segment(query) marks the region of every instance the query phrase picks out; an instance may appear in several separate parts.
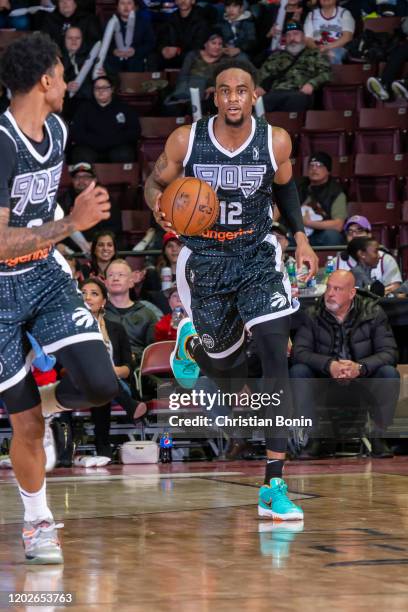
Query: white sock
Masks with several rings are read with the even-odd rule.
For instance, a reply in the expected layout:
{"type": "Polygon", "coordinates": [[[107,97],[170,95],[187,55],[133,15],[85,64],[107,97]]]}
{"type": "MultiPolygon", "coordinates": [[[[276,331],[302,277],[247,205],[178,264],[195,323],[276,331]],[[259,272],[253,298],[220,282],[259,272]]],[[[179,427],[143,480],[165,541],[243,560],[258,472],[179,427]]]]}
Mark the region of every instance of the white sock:
{"type": "Polygon", "coordinates": [[[45,479],[43,484],[39,491],[32,493],[26,491],[19,486],[19,490],[24,506],[25,513],[24,514],[24,521],[29,522],[36,522],[43,519],[53,520],[53,516],[51,510],[48,508],[46,496],[46,483],[45,479]]]}

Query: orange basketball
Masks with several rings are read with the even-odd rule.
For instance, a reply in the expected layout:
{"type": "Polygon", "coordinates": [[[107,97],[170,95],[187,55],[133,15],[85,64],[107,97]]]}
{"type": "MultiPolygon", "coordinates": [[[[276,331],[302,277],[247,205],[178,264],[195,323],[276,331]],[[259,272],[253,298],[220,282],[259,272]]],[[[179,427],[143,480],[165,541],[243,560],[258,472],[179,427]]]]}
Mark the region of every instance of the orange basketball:
{"type": "Polygon", "coordinates": [[[189,177],[183,177],[175,180],[166,188],[162,195],[160,203],[160,209],[166,216],[165,220],[171,222],[176,232],[181,235],[194,236],[199,235],[214,224],[218,216],[219,210],[219,202],[215,193],[207,183],[197,178],[189,177]]]}

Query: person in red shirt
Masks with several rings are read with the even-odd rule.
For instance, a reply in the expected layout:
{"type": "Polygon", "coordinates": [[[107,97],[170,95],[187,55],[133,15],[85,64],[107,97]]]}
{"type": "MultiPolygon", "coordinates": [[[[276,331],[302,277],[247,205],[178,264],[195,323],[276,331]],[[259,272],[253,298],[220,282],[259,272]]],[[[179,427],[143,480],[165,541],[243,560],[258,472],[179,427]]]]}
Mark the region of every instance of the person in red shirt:
{"type": "Polygon", "coordinates": [[[175,315],[175,309],[181,309],[185,317],[186,316],[178,293],[177,287],[173,286],[168,291],[168,299],[171,311],[171,313],[165,315],[155,324],[155,341],[172,340],[176,340],[177,332],[177,326],[179,322],[179,314],[175,315]]]}

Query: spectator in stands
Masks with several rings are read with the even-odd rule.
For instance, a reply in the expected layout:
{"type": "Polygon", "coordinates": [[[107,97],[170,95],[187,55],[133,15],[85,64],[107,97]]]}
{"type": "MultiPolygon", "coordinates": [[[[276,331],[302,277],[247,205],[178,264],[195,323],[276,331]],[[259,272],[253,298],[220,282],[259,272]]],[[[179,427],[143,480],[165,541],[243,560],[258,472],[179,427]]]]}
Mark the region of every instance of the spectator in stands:
{"type": "MultiPolygon", "coordinates": [[[[386,294],[395,292],[400,286],[402,279],[401,273],[397,262],[393,256],[386,251],[385,247],[380,246],[378,253],[378,261],[376,267],[370,269],[370,274],[371,282],[378,280],[384,285],[386,294]]],[[[346,220],[344,227],[347,242],[350,243],[353,239],[362,237],[371,238],[371,232],[372,228],[370,222],[366,217],[359,215],[355,215],[346,220]]],[[[353,270],[358,262],[353,258],[347,250],[337,254],[335,261],[335,268],[342,270],[353,270]]]]}
{"type": "Polygon", "coordinates": [[[310,49],[306,47],[302,26],[295,22],[289,22],[286,27],[286,45],[285,49],[272,54],[263,64],[259,71],[258,79],[260,84],[256,91],[259,96],[263,96],[265,111],[304,111],[311,108],[314,102],[314,94],[322,85],[330,80],[330,66],[327,58],[316,49],[310,49]]]}
{"type": "MultiPolygon", "coordinates": [[[[65,215],[69,214],[74,204],[75,198],[93,181],[99,182],[93,165],[87,162],[79,162],[73,166],[70,172],[72,179],[72,183],[64,193],[60,199],[60,203],[65,215]]],[[[109,219],[101,222],[89,230],[81,232],[87,241],[91,241],[96,233],[103,230],[120,233],[121,229],[121,212],[116,203],[112,200],[111,215],[109,219]]],[[[74,248],[70,239],[64,241],[71,249],[74,248]]],[[[84,245],[79,246],[82,251],[88,253],[90,246],[87,250],[84,245]]]]}
{"type": "Polygon", "coordinates": [[[172,15],[164,25],[158,37],[159,65],[160,69],[169,68],[181,68],[187,54],[192,51],[201,49],[207,38],[209,23],[202,7],[197,7],[194,0],[176,0],[178,10],[172,15]]]}
{"type": "Polygon", "coordinates": [[[380,264],[379,243],[373,238],[365,236],[361,236],[352,239],[349,243],[347,249],[348,255],[357,263],[350,269],[355,278],[356,286],[360,288],[365,288],[381,296],[395,292],[401,286],[401,276],[399,275],[399,281],[385,285],[385,276],[380,264]]]}
{"type": "Polygon", "coordinates": [[[256,41],[256,34],[254,21],[250,11],[245,9],[244,4],[244,0],[224,0],[224,18],[221,24],[221,33],[226,44],[224,51],[225,55],[229,57],[234,57],[238,55],[242,52],[250,56],[255,47],[256,41]]]}
{"type": "Polygon", "coordinates": [[[331,63],[336,64],[341,64],[347,52],[345,45],[351,41],[353,37],[355,28],[355,22],[353,17],[347,9],[337,6],[337,0],[320,0],[320,7],[312,10],[308,15],[305,21],[304,28],[306,45],[312,49],[317,49],[328,58],[331,63]]]}
{"type": "Polygon", "coordinates": [[[154,341],[154,331],[155,325],[159,318],[150,307],[138,300],[133,302],[130,297],[130,291],[134,284],[134,277],[133,272],[128,263],[122,259],[116,259],[110,263],[106,271],[106,285],[109,296],[109,300],[106,306],[106,318],[112,321],[120,323],[124,326],[126,332],[131,346],[134,367],[139,365],[144,348],[154,341]]]}
{"type": "Polygon", "coordinates": [[[112,232],[102,231],[95,235],[91,245],[91,258],[90,277],[96,277],[103,281],[106,281],[106,271],[108,266],[116,257],[117,252],[116,237],[112,232]]]}
{"type": "Polygon", "coordinates": [[[148,57],[155,47],[155,36],[148,13],[139,9],[139,3],[135,0],[118,0],[117,5],[117,16],[119,23],[119,31],[114,33],[108,56],[105,63],[105,67],[108,72],[115,74],[119,72],[142,72],[146,70],[146,62],[148,57]],[[134,12],[135,18],[131,17],[134,12]]]}
{"type": "Polygon", "coordinates": [[[11,14],[15,9],[20,9],[25,8],[23,3],[19,0],[0,0],[0,29],[14,29],[20,31],[27,31],[31,29],[30,16],[28,13],[15,16],[11,14]]]}
{"type": "Polygon", "coordinates": [[[392,422],[399,393],[399,375],[396,368],[397,358],[397,347],[385,313],[375,300],[357,295],[352,274],[347,271],[336,271],[329,276],[325,294],[307,313],[295,336],[293,346],[293,365],[290,370],[290,377],[294,379],[307,379],[307,384],[296,383],[294,387],[296,403],[300,414],[308,415],[319,398],[320,404],[325,405],[335,402],[344,402],[345,408],[353,405],[356,398],[364,397],[365,405],[368,405],[374,425],[374,436],[372,440],[372,454],[378,457],[391,456],[386,440],[381,439],[384,435],[386,429],[392,422]],[[340,386],[329,386],[329,397],[321,397],[328,388],[317,385],[311,380],[316,378],[330,378],[350,384],[340,386]],[[371,384],[364,386],[351,384],[355,379],[369,379],[371,384]],[[391,379],[390,383],[385,384],[383,379],[391,379]]]}
{"type": "Polygon", "coordinates": [[[52,13],[48,13],[44,16],[41,28],[42,31],[49,34],[54,41],[62,48],[64,44],[64,37],[66,30],[70,27],[75,26],[80,28],[87,45],[91,46],[101,38],[101,28],[99,20],[94,14],[87,14],[81,11],[75,0],[58,0],[56,9],[52,13]]]}
{"type": "Polygon", "coordinates": [[[402,32],[405,38],[391,50],[386,63],[379,78],[371,77],[367,80],[367,89],[373,96],[380,100],[385,101],[389,99],[391,90],[397,100],[399,98],[408,99],[408,78],[399,78],[403,70],[404,65],[408,60],[408,16],[402,21],[402,32]]]}
{"type": "MultiPolygon", "coordinates": [[[[85,302],[98,322],[106,346],[113,363],[115,372],[120,382],[119,389],[119,394],[115,399],[126,411],[130,421],[135,422],[142,418],[148,410],[145,403],[139,402],[132,397],[128,382],[133,369],[131,347],[125,330],[122,325],[105,317],[105,308],[108,297],[107,290],[103,282],[95,278],[86,281],[80,286],[85,302]]],[[[111,402],[91,409],[91,417],[95,427],[94,435],[97,455],[112,458],[112,450],[109,436],[111,416],[111,402]]]]}
{"type": "Polygon", "coordinates": [[[83,104],[74,115],[71,130],[71,136],[74,144],[71,154],[72,163],[86,161],[90,163],[103,162],[129,163],[135,160],[138,139],[140,135],[140,125],[136,112],[126,104],[118,100],[114,96],[113,82],[109,76],[97,77],[93,82],[93,91],[94,99],[83,104]]]}
{"type": "Polygon", "coordinates": [[[306,231],[309,236],[310,243],[314,246],[329,246],[343,244],[344,238],[342,233],[344,222],[347,217],[347,199],[340,183],[331,177],[332,159],[326,152],[316,152],[310,159],[308,167],[308,175],[300,181],[298,187],[299,195],[302,206],[303,218],[306,231]]]}
{"type": "Polygon", "coordinates": [[[82,85],[78,85],[77,78],[80,71],[87,58],[89,50],[84,42],[81,29],[75,26],[67,28],[64,38],[64,45],[62,51],[62,60],[64,67],[64,78],[67,83],[67,91],[64,103],[64,118],[71,119],[78,105],[84,100],[90,100],[92,97],[92,91],[91,70],[82,85]]]}
{"type": "Polygon", "coordinates": [[[182,245],[176,234],[172,232],[166,232],[163,237],[162,250],[162,254],[159,256],[155,270],[151,269],[147,271],[146,278],[144,284],[145,290],[161,291],[162,287],[162,270],[165,268],[171,268],[171,277],[170,282],[175,283],[176,281],[176,271],[178,255],[182,247],[182,245]]]}
{"type": "Polygon", "coordinates": [[[182,303],[180,299],[177,287],[175,286],[168,290],[167,291],[167,296],[170,312],[164,315],[155,325],[155,341],[175,340],[177,335],[177,327],[179,322],[178,317],[173,316],[176,309],[181,309],[182,313],[187,316],[184,311],[182,303]]]}
{"type": "MultiPolygon", "coordinates": [[[[225,58],[224,49],[224,43],[222,35],[218,29],[213,29],[210,33],[201,50],[191,51],[186,56],[179,74],[175,89],[166,99],[165,104],[166,113],[171,111],[171,105],[177,105],[173,111],[174,114],[183,114],[184,110],[180,109],[180,103],[190,102],[190,87],[199,88],[202,104],[206,101],[210,103],[210,97],[214,91],[213,73],[215,66],[225,58]]],[[[242,59],[246,59],[246,55],[242,54],[235,57],[242,59]]]]}

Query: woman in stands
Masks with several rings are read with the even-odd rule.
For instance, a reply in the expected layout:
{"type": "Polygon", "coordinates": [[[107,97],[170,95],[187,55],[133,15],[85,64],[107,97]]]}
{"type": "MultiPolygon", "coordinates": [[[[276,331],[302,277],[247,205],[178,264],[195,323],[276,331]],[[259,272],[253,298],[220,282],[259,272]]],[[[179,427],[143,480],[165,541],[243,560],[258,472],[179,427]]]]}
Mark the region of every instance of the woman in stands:
{"type": "Polygon", "coordinates": [[[91,268],[89,276],[98,278],[103,281],[105,280],[105,272],[110,262],[116,258],[117,254],[117,247],[115,234],[110,231],[101,231],[95,235],[91,245],[91,268]]]}
{"type": "MultiPolygon", "coordinates": [[[[85,302],[98,322],[102,334],[109,353],[114,365],[114,369],[120,382],[120,391],[118,397],[114,399],[124,408],[131,422],[136,422],[146,414],[147,408],[145,403],[135,400],[131,395],[130,387],[126,382],[131,375],[133,368],[130,343],[124,329],[121,324],[110,321],[104,317],[104,309],[108,296],[104,283],[98,278],[87,279],[81,286],[81,289],[85,302]]],[[[95,440],[97,455],[112,458],[112,451],[109,438],[111,410],[111,403],[91,409],[92,420],[95,427],[95,440]]]]}

